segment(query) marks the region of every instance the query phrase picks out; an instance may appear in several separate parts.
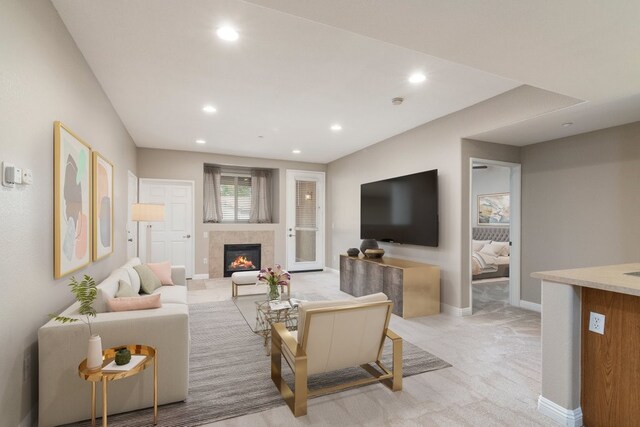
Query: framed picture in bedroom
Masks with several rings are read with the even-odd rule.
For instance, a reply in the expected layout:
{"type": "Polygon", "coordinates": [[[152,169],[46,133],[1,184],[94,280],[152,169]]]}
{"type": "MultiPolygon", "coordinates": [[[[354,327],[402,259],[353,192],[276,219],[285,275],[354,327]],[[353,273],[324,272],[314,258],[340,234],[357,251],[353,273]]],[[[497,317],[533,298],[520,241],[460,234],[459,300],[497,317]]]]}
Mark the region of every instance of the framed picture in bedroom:
{"type": "Polygon", "coordinates": [[[54,124],[54,277],[59,278],[90,264],[91,258],[91,147],[87,144],[62,123],[57,120],[54,124]]]}
{"type": "Polygon", "coordinates": [[[488,194],[478,195],[477,208],[477,225],[490,225],[495,226],[504,225],[506,226],[510,224],[510,193],[496,193],[492,194],[488,194]]]}
{"type": "Polygon", "coordinates": [[[94,150],[93,155],[92,169],[93,171],[93,205],[92,238],[93,244],[92,259],[95,261],[105,257],[113,253],[113,224],[114,202],[114,168],[112,163],[99,153],[94,150]]]}

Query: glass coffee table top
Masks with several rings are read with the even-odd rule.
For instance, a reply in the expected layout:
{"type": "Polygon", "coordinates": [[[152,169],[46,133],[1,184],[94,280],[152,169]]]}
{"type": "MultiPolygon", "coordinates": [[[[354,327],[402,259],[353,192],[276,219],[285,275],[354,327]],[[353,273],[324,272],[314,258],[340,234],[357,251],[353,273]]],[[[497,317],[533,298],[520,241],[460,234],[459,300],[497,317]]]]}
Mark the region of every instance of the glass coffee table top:
{"type": "Polygon", "coordinates": [[[269,344],[271,336],[271,326],[275,323],[284,323],[287,329],[291,331],[297,330],[298,316],[298,309],[297,304],[294,308],[290,305],[288,300],[281,301],[283,308],[278,308],[271,302],[266,300],[264,301],[256,301],[256,324],[254,329],[256,334],[261,335],[264,339],[264,345],[268,355],[270,352],[269,344]]]}

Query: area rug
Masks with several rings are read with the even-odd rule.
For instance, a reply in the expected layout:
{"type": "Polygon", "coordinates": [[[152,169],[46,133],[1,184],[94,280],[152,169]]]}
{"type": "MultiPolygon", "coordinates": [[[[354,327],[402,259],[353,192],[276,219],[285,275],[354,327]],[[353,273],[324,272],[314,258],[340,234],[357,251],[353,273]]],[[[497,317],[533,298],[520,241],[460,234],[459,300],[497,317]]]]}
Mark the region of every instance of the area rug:
{"type": "MultiPolygon", "coordinates": [[[[254,334],[232,301],[189,305],[191,341],[189,398],[184,402],[160,406],[158,413],[158,426],[191,427],[261,411],[285,404],[270,378],[270,358],[265,355],[262,338],[254,334]]],[[[404,377],[449,367],[448,363],[405,341],[403,356],[404,377]]],[[[149,424],[152,415],[152,408],[108,417],[110,426],[136,427],[149,424]]],[[[359,375],[362,369],[355,368],[346,372],[342,371],[310,378],[309,386],[337,384],[345,381],[347,376],[359,375]]],[[[87,422],[76,425],[87,426],[91,424],[87,422]]],[[[283,362],[283,368],[288,366],[283,362]]]]}

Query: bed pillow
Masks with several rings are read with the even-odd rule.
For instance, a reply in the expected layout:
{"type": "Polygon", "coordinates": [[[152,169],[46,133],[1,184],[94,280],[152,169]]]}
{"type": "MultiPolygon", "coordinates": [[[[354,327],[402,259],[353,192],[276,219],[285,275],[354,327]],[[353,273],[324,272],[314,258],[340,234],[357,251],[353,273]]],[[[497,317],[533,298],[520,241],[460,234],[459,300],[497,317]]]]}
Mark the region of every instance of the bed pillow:
{"type": "Polygon", "coordinates": [[[500,256],[506,256],[506,257],[510,256],[510,247],[509,242],[504,242],[505,244],[500,254],[500,256]]]}
{"type": "Polygon", "coordinates": [[[160,294],[153,294],[155,295],[127,297],[117,298],[107,300],[107,306],[110,312],[114,312],[138,310],[161,308],[161,303],[160,294]]]}
{"type": "Polygon", "coordinates": [[[152,294],[154,291],[162,286],[160,279],[157,277],[147,265],[135,265],[134,268],[140,277],[141,287],[142,291],[147,294],[152,294]]]}
{"type": "Polygon", "coordinates": [[[490,256],[497,257],[499,256],[503,249],[501,242],[491,242],[493,243],[486,244],[479,252],[490,256]]]}
{"type": "Polygon", "coordinates": [[[480,251],[484,246],[491,243],[491,240],[473,240],[472,243],[473,251],[476,252],[480,251]]]}
{"type": "Polygon", "coordinates": [[[163,262],[157,263],[148,263],[146,264],[153,273],[159,278],[162,285],[174,285],[171,276],[171,264],[168,260],[163,262]]]}
{"type": "Polygon", "coordinates": [[[119,286],[118,290],[115,295],[115,298],[132,297],[137,296],[134,292],[130,284],[127,282],[123,280],[119,280],[119,286]]]}

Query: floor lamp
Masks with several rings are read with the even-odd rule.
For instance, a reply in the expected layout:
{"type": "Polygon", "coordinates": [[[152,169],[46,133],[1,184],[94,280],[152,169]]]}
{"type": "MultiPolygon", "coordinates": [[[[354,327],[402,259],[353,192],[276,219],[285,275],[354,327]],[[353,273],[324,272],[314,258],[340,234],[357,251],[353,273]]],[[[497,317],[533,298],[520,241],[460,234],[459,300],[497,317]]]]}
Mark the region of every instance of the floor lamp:
{"type": "MultiPolygon", "coordinates": [[[[151,235],[152,225],[150,222],[159,222],[164,221],[164,205],[158,204],[147,204],[140,203],[132,205],[132,221],[141,222],[147,222],[146,227],[146,253],[145,251],[146,264],[152,261],[151,253],[152,241],[152,233],[151,235]]],[[[138,256],[139,254],[139,241],[138,243],[138,256]]]]}

